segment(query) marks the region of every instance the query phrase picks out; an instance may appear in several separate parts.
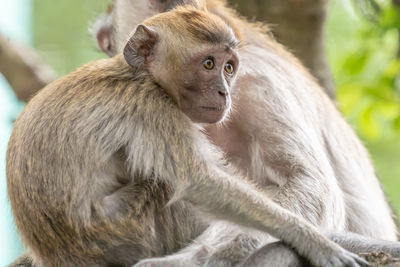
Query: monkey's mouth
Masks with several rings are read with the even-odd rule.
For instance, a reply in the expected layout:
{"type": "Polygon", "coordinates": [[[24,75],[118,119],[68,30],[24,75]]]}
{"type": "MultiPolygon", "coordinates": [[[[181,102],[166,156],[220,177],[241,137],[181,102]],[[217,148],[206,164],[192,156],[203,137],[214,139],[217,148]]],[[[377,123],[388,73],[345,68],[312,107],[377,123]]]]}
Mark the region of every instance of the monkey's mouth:
{"type": "Polygon", "coordinates": [[[219,107],[214,107],[204,106],[200,106],[200,108],[208,111],[223,111],[225,108],[221,106],[219,107]]]}

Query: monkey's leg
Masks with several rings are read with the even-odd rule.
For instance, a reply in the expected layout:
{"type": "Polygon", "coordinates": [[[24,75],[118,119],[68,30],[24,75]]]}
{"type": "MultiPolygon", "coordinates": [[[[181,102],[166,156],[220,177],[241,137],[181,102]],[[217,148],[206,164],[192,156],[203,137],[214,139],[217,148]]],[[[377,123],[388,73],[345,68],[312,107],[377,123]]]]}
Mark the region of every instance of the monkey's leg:
{"type": "Polygon", "coordinates": [[[281,242],[275,242],[264,246],[258,249],[247,258],[240,266],[243,267],[290,267],[309,266],[310,264],[304,258],[299,256],[293,249],[281,242]]]}
{"type": "Polygon", "coordinates": [[[259,240],[256,239],[245,233],[238,233],[232,240],[225,243],[216,248],[216,251],[210,256],[205,265],[205,266],[210,267],[226,267],[235,266],[242,262],[245,258],[249,256],[259,245],[259,240]]]}
{"type": "Polygon", "coordinates": [[[146,259],[139,262],[135,267],[139,267],[172,266],[176,267],[193,266],[231,266],[247,257],[251,251],[258,247],[260,243],[258,239],[250,239],[241,228],[235,225],[221,221],[215,221],[199,236],[189,245],[178,252],[164,257],[146,259]],[[213,255],[214,255],[212,264],[209,259],[213,255]]]}
{"type": "Polygon", "coordinates": [[[205,265],[205,266],[210,267],[227,267],[236,266],[240,263],[246,258],[258,247],[259,247],[260,241],[245,233],[238,233],[233,239],[223,244],[216,248],[215,252],[211,254],[205,265]]]}

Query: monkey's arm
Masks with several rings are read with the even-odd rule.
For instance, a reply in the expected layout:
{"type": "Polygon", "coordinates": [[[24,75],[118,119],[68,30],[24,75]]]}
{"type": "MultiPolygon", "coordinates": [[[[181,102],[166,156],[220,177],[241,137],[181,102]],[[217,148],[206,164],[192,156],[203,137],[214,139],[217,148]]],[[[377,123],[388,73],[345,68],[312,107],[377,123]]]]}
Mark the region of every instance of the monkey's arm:
{"type": "Polygon", "coordinates": [[[375,239],[354,233],[347,232],[345,233],[332,233],[328,234],[328,238],[340,245],[344,248],[354,253],[366,253],[383,252],[390,255],[395,258],[400,258],[400,242],[397,242],[382,240],[375,239]]]}
{"type": "MultiPolygon", "coordinates": [[[[371,238],[348,232],[346,233],[332,233],[327,235],[331,240],[348,250],[354,253],[370,253],[383,252],[395,258],[400,258],[400,242],[395,242],[375,239],[371,238]]],[[[304,260],[293,251],[293,249],[280,242],[275,242],[262,247],[253,252],[244,262],[243,266],[266,266],[268,263],[268,266],[282,265],[287,266],[296,266],[304,260]]]]}

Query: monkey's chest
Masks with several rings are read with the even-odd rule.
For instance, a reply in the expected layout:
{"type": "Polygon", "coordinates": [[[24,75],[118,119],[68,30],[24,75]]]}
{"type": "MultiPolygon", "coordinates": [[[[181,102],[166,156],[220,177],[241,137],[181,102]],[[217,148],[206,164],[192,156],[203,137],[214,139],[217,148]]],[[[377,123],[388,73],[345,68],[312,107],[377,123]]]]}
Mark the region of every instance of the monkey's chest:
{"type": "Polygon", "coordinates": [[[251,166],[251,159],[249,151],[249,147],[250,143],[249,139],[245,133],[233,122],[229,122],[221,126],[213,125],[206,127],[207,134],[212,143],[218,147],[223,151],[225,155],[227,160],[236,167],[243,173],[249,173],[251,166]]]}

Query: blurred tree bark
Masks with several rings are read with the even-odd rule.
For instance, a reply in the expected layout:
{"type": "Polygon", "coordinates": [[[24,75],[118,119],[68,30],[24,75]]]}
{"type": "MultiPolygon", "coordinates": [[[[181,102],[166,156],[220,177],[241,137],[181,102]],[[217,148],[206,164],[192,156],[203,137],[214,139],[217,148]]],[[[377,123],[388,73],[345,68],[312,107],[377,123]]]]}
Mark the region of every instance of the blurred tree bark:
{"type": "Polygon", "coordinates": [[[268,23],[276,39],[290,49],[303,63],[311,72],[325,89],[329,96],[333,99],[335,98],[335,85],[331,71],[325,53],[325,46],[324,29],[328,8],[329,0],[228,0],[230,4],[242,14],[252,19],[268,23]]]}

